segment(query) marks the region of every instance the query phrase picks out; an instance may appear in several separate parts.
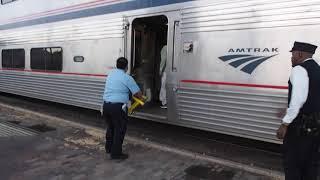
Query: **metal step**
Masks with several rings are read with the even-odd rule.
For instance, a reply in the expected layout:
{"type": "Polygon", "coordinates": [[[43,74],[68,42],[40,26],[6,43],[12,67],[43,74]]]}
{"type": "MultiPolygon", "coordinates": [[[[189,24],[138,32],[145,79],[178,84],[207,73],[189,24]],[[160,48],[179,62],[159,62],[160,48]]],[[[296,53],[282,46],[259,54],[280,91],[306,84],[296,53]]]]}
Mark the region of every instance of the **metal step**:
{"type": "Polygon", "coordinates": [[[151,113],[139,112],[135,112],[132,114],[128,116],[141,119],[143,119],[155,121],[161,122],[165,122],[167,121],[167,117],[162,115],[153,114],[151,113]]]}

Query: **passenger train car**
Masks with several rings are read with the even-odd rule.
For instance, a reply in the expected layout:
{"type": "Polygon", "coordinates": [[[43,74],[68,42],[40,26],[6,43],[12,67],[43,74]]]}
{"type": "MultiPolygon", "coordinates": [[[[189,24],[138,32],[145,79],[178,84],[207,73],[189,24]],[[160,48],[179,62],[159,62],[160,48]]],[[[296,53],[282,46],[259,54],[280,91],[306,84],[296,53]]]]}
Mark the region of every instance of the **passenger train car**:
{"type": "Polygon", "coordinates": [[[141,88],[148,97],[148,103],[131,116],[167,123],[270,142],[280,143],[274,135],[280,121],[276,114],[287,106],[287,83],[291,66],[289,51],[295,41],[302,41],[320,45],[318,34],[320,27],[320,0],[142,0],[1,0],[0,11],[0,91],[97,110],[101,109],[103,92],[106,76],[115,66],[116,59],[121,56],[128,58],[130,66],[128,71],[136,80],[141,88]],[[160,77],[159,73],[160,49],[167,44],[166,81],[168,108],[161,110],[158,96],[159,92],[160,77]]]}

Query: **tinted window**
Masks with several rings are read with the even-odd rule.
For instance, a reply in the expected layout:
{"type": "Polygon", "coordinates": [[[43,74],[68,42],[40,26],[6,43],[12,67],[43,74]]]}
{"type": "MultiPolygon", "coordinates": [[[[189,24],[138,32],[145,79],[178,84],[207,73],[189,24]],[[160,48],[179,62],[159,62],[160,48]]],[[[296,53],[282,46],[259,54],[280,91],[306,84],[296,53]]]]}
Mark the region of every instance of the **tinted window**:
{"type": "Polygon", "coordinates": [[[43,70],[48,71],[62,71],[62,48],[54,47],[49,47],[47,48],[35,48],[31,49],[31,69],[43,70]]]}
{"type": "Polygon", "coordinates": [[[2,50],[2,67],[7,68],[11,68],[12,66],[12,55],[11,50],[2,50]]]}
{"type": "Polygon", "coordinates": [[[7,68],[24,68],[25,66],[25,53],[24,49],[5,49],[7,50],[2,50],[2,67],[7,68]]]}
{"type": "Polygon", "coordinates": [[[36,49],[31,49],[31,69],[36,69],[45,70],[45,62],[43,58],[45,57],[42,56],[43,52],[42,53],[43,49],[42,48],[38,48],[36,49]]]}
{"type": "Polygon", "coordinates": [[[17,0],[1,0],[1,4],[6,4],[12,2],[17,0]]]}

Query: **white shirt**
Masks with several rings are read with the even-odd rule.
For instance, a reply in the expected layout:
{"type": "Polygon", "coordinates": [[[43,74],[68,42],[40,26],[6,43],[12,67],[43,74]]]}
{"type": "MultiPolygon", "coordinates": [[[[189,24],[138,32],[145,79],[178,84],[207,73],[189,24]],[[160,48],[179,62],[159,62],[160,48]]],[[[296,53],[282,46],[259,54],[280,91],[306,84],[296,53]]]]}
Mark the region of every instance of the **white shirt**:
{"type": "MultiPolygon", "coordinates": [[[[301,66],[298,65],[294,67],[293,66],[290,77],[290,81],[292,85],[291,99],[290,102],[289,107],[286,112],[286,114],[282,120],[283,122],[288,124],[292,122],[297,116],[298,115],[301,108],[303,106],[307,99],[309,91],[309,78],[306,69],[301,66]]],[[[313,58],[309,58],[304,61],[310,60],[313,58]]]]}
{"type": "Polygon", "coordinates": [[[159,74],[162,75],[162,74],[165,70],[167,58],[167,45],[165,45],[161,50],[161,58],[160,65],[159,74]]]}

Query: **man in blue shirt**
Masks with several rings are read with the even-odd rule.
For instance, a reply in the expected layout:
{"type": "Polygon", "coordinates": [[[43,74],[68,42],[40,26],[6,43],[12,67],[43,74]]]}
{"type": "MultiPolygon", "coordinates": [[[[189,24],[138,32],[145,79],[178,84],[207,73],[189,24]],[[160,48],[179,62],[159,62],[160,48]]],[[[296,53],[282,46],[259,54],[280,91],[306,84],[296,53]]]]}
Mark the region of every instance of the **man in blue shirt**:
{"type": "Polygon", "coordinates": [[[128,118],[127,111],[127,104],[129,100],[129,96],[130,92],[136,97],[142,100],[142,94],[139,87],[135,81],[130,75],[126,74],[128,67],[128,63],[127,58],[121,57],[117,59],[117,69],[112,70],[108,75],[106,80],[105,89],[103,97],[104,102],[103,107],[103,113],[107,123],[108,127],[106,134],[106,143],[105,147],[107,153],[110,153],[111,159],[127,159],[129,155],[122,153],[122,146],[126,131],[128,118]]]}

